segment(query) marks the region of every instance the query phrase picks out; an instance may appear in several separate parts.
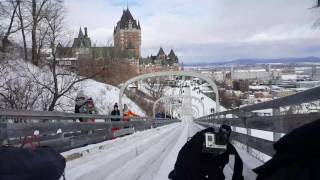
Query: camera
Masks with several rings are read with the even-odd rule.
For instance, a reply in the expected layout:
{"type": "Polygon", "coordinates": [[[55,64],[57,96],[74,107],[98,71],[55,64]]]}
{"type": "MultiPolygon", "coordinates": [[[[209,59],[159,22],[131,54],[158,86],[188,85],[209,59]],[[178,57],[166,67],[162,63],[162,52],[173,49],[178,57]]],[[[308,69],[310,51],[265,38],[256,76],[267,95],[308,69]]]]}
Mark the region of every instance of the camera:
{"type": "Polygon", "coordinates": [[[229,142],[229,132],[222,130],[224,129],[219,129],[218,131],[212,132],[205,132],[205,140],[203,146],[202,152],[211,154],[218,155],[224,153],[227,149],[227,145],[229,142]]]}

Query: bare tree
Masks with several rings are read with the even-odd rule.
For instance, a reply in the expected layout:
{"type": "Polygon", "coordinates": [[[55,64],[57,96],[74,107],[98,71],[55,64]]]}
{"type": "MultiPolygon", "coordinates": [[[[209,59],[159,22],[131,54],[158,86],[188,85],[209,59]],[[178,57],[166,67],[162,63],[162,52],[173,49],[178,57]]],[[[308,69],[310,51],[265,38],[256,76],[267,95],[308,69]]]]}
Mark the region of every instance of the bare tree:
{"type": "Polygon", "coordinates": [[[24,70],[24,69],[28,67],[23,66],[21,62],[17,61],[9,61],[0,63],[0,107],[4,108],[19,109],[41,109],[41,104],[37,103],[44,89],[36,84],[31,77],[27,75],[24,70]]]}
{"type": "MultiPolygon", "coordinates": [[[[5,2],[2,2],[0,5],[1,14],[0,15],[4,18],[8,18],[8,23],[6,27],[2,27],[3,29],[7,29],[3,33],[2,43],[4,48],[8,47],[10,45],[9,36],[14,33],[18,31],[20,29],[15,29],[14,26],[15,28],[14,22],[17,10],[17,8],[20,2],[20,0],[16,1],[17,0],[9,0],[5,2]]],[[[6,25],[1,25],[4,26],[6,25]]]]}
{"type": "Polygon", "coordinates": [[[52,57],[47,67],[43,67],[41,70],[43,75],[42,77],[35,73],[31,73],[36,82],[42,87],[47,90],[49,94],[47,97],[47,102],[50,102],[45,104],[44,110],[53,111],[58,104],[59,106],[59,99],[64,96],[68,97],[75,89],[75,85],[80,82],[93,77],[96,74],[86,77],[82,77],[72,72],[68,69],[58,66],[57,53],[57,46],[66,35],[64,22],[65,14],[65,10],[62,1],[49,1],[46,9],[42,9],[47,13],[43,15],[44,21],[41,27],[44,34],[41,37],[44,38],[38,41],[45,44],[39,44],[36,46],[41,48],[45,46],[50,47],[52,57]],[[51,73],[45,73],[49,71],[51,73]]]}
{"type": "Polygon", "coordinates": [[[31,51],[31,60],[33,64],[38,65],[39,63],[39,50],[41,47],[40,48],[38,47],[42,45],[41,43],[43,42],[38,42],[42,40],[42,38],[41,37],[37,38],[38,34],[39,27],[40,23],[44,18],[44,17],[48,15],[48,11],[47,13],[46,10],[50,10],[51,6],[50,8],[50,2],[56,3],[54,2],[61,3],[63,2],[60,0],[31,0],[31,13],[32,17],[31,33],[32,46],[31,51]]]}
{"type": "Polygon", "coordinates": [[[18,19],[21,29],[21,33],[23,41],[23,44],[24,58],[27,62],[28,60],[28,53],[27,49],[26,34],[26,27],[24,26],[25,24],[23,14],[21,6],[22,2],[18,3],[18,8],[17,15],[18,19]]]}
{"type": "Polygon", "coordinates": [[[160,98],[164,95],[165,89],[164,83],[161,83],[164,81],[160,79],[156,80],[158,79],[147,79],[149,80],[145,81],[147,86],[145,88],[148,90],[150,95],[152,96],[153,100],[156,100],[160,98]]]}

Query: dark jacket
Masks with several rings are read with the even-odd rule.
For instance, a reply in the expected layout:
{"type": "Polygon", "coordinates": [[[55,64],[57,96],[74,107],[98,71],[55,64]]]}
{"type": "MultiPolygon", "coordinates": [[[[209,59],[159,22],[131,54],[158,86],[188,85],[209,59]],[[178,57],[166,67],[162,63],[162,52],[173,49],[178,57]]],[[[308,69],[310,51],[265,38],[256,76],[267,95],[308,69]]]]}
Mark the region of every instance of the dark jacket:
{"type": "Polygon", "coordinates": [[[75,105],[75,108],[74,113],[80,113],[80,110],[81,106],[77,105],[75,105]]]}
{"type": "MultiPolygon", "coordinates": [[[[111,116],[120,116],[120,111],[118,110],[114,110],[111,112],[111,116]]],[[[120,118],[111,118],[111,121],[120,121],[120,118]]]]}
{"type": "Polygon", "coordinates": [[[203,144],[205,140],[204,132],[214,132],[214,128],[209,128],[196,134],[183,146],[178,155],[177,160],[175,164],[174,170],[169,174],[169,178],[175,180],[224,180],[225,178],[223,171],[225,166],[229,161],[229,155],[235,155],[235,162],[234,169],[233,180],[243,180],[242,172],[243,166],[242,161],[236,150],[233,145],[229,143],[227,146],[227,151],[219,155],[215,155],[202,152],[203,144]]]}
{"type": "Polygon", "coordinates": [[[35,150],[25,149],[21,149],[13,147],[0,147],[0,179],[3,180],[59,180],[63,173],[66,165],[66,162],[63,156],[58,153],[54,150],[50,148],[46,148],[42,147],[35,150]]]}
{"type": "Polygon", "coordinates": [[[274,148],[276,152],[272,159],[267,162],[263,165],[253,170],[258,174],[257,180],[280,180],[284,179],[297,180],[313,180],[320,179],[320,164],[319,166],[320,158],[320,119],[311,123],[302,126],[294,130],[283,137],[279,141],[274,144],[274,148]]]}

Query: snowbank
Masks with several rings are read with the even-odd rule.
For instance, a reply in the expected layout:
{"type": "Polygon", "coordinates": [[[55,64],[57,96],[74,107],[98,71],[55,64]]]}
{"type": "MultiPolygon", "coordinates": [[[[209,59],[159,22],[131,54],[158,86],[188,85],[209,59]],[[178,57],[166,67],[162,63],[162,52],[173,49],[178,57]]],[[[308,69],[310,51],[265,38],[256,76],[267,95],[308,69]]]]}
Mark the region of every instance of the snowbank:
{"type": "MultiPolygon", "coordinates": [[[[82,90],[87,97],[91,97],[94,101],[96,107],[97,107],[99,114],[110,114],[113,108],[113,105],[117,102],[118,104],[119,96],[119,88],[107,84],[101,83],[91,79],[89,79],[79,83],[77,86],[78,91],[82,90]]],[[[123,98],[123,103],[128,105],[129,109],[141,116],[145,116],[145,112],[138,106],[135,103],[125,96],[123,98]]],[[[75,104],[76,103],[72,100],[74,102],[69,102],[73,104],[75,104]]],[[[74,93],[74,97],[76,97],[76,93],[74,93]]]]}

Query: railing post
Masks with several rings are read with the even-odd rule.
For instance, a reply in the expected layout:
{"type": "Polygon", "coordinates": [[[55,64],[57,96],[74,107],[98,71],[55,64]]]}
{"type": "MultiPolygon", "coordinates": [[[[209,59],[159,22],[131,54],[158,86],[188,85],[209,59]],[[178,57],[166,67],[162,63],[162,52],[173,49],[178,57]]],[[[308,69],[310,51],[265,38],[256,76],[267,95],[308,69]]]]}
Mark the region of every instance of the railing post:
{"type": "Polygon", "coordinates": [[[247,135],[245,140],[246,144],[245,143],[246,147],[246,151],[250,154],[251,154],[251,149],[249,145],[248,138],[250,135],[251,137],[251,128],[250,130],[247,126],[247,118],[252,115],[251,114],[250,112],[242,112],[242,117],[246,131],[246,133],[247,135]]]}
{"type": "MultiPolygon", "coordinates": [[[[281,133],[275,132],[273,132],[273,140],[274,142],[278,141],[281,137],[281,133]]],[[[280,115],[280,108],[274,108],[273,110],[272,108],[273,114],[274,117],[279,117],[280,115]]],[[[280,121],[281,122],[278,118],[276,122],[277,126],[281,126],[281,125],[280,121]]]]}
{"type": "Polygon", "coordinates": [[[8,144],[7,129],[7,123],[0,123],[0,146],[3,145],[4,145],[8,144]]]}

